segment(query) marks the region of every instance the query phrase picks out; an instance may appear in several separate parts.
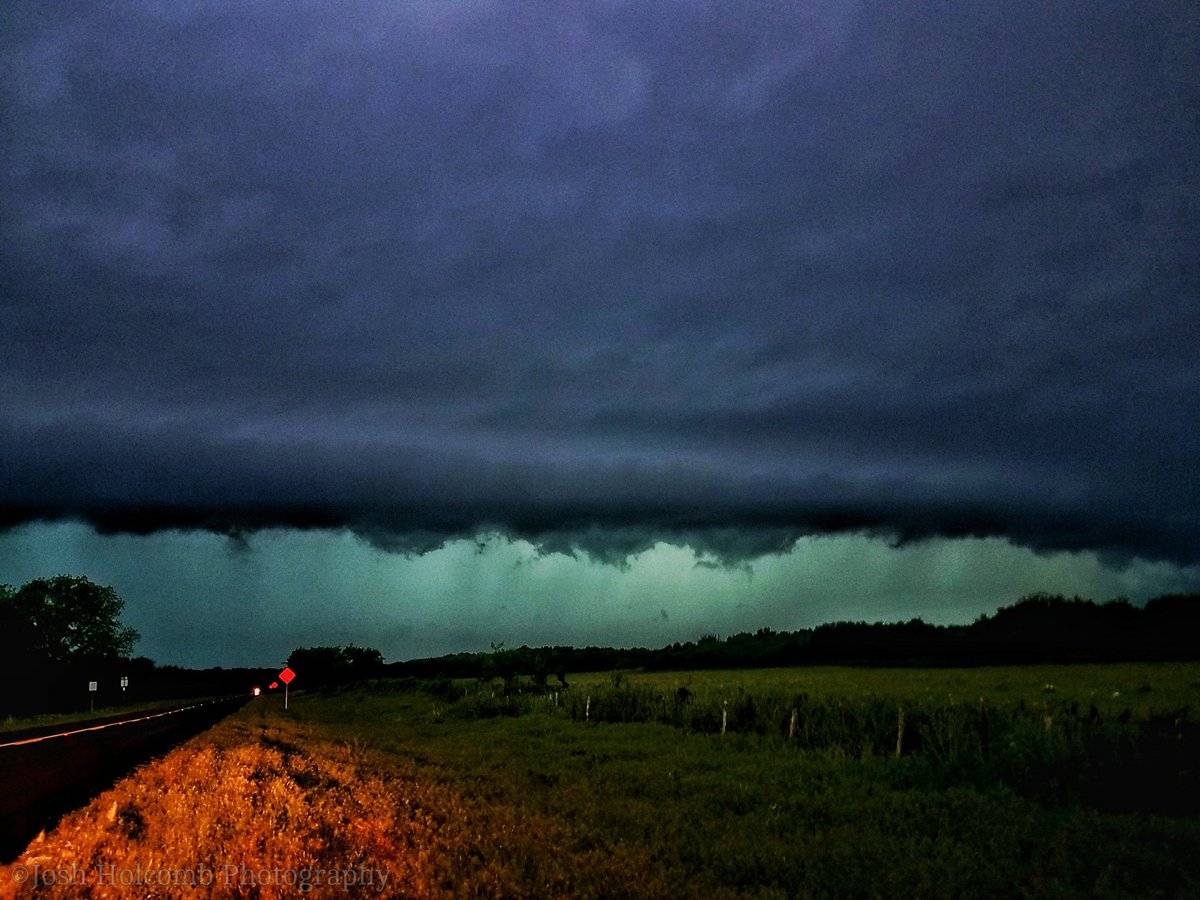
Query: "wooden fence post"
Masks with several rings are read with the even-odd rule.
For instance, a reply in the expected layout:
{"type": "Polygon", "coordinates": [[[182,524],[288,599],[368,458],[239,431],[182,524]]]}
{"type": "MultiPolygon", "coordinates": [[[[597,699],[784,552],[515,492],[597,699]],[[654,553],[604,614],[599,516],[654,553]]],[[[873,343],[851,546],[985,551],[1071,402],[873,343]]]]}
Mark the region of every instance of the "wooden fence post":
{"type": "Polygon", "coordinates": [[[981,696],[980,701],[980,735],[981,755],[987,757],[990,752],[990,721],[986,698],[981,696]]]}
{"type": "Polygon", "coordinates": [[[721,735],[725,735],[727,724],[727,701],[722,701],[721,735]]]}
{"type": "Polygon", "coordinates": [[[588,695],[586,699],[585,708],[585,721],[590,721],[590,695],[588,695]]]}
{"type": "Polygon", "coordinates": [[[895,750],[895,756],[900,757],[902,753],[903,742],[906,723],[906,718],[904,709],[900,708],[898,716],[897,734],[895,750]]]}
{"type": "Polygon", "coordinates": [[[794,740],[797,732],[798,716],[798,712],[796,708],[792,708],[788,729],[788,740],[794,740]]]}

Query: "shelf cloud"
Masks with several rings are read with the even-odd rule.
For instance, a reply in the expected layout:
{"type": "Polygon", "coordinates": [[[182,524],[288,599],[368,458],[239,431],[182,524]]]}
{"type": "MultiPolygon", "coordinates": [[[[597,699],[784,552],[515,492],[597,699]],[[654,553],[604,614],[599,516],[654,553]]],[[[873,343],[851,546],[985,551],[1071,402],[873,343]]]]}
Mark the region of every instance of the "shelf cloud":
{"type": "Polygon", "coordinates": [[[453,539],[497,532],[616,564],[663,541],[690,546],[722,566],[789,550],[801,535],[864,531],[901,543],[928,537],[997,536],[1036,550],[1092,550],[1108,558],[1200,563],[1200,261],[1200,104],[1195,11],[1183,4],[1013,3],[994,8],[828,2],[722,8],[657,2],[564,4],[553,12],[487,3],[357,3],[269,5],[11,4],[0,32],[0,323],[0,525],[78,518],[107,533],[202,529],[239,537],[263,528],[349,529],[380,547],[423,554],[453,539]]]}

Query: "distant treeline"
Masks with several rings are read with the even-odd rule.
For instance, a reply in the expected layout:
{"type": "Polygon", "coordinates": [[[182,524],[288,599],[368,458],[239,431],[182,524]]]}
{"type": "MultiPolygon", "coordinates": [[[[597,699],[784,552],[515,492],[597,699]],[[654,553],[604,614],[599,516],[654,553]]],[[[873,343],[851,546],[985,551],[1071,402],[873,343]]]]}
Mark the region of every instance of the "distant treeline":
{"type": "Polygon", "coordinates": [[[900,623],[838,622],[788,633],[764,629],[720,638],[714,635],[657,649],[590,647],[493,648],[490,652],[456,654],[389,664],[385,668],[389,674],[422,677],[506,677],[529,675],[542,682],[553,675],[563,680],[569,672],[638,668],[668,670],[835,664],[936,666],[1200,659],[1200,595],[1164,595],[1138,607],[1122,599],[1105,603],[1047,594],[1032,594],[968,625],[937,626],[916,619],[900,623]]]}
{"type": "Polygon", "coordinates": [[[116,659],[99,658],[58,661],[29,657],[19,660],[10,657],[0,661],[0,718],[48,713],[86,711],[93,702],[97,708],[162,700],[247,693],[255,685],[266,687],[278,669],[226,668],[189,669],[171,665],[157,665],[150,658],[116,659]],[[87,689],[92,680],[98,684],[94,695],[87,689]],[[124,691],[119,684],[122,677],[129,679],[124,691]]]}
{"type": "MultiPolygon", "coordinates": [[[[1100,604],[1081,598],[1036,593],[965,626],[935,626],[916,619],[902,623],[839,622],[787,633],[765,629],[720,638],[714,635],[657,649],[565,646],[508,649],[493,643],[491,650],[385,664],[374,648],[319,646],[294,650],[288,661],[299,675],[296,687],[323,689],[375,677],[531,678],[535,685],[566,684],[569,672],[641,668],[651,670],[763,667],[827,664],[942,666],[1036,663],[1200,659],[1200,595],[1165,595],[1138,607],[1122,599],[1100,604]]],[[[275,677],[277,669],[233,668],[188,669],[157,665],[147,657],[129,658],[137,633],[120,623],[123,600],[111,589],[78,576],[65,576],[32,581],[16,589],[0,584],[0,716],[76,710],[152,700],[247,692],[254,684],[266,688],[275,677]],[[94,694],[87,687],[94,680],[99,688],[94,694]]]]}
{"type": "Polygon", "coordinates": [[[51,578],[35,579],[18,588],[0,584],[0,717],[75,711],[151,701],[248,692],[254,684],[265,685],[277,670],[208,668],[200,670],[157,665],[147,657],[129,658],[138,634],[119,621],[124,603],[113,589],[80,576],[61,575],[51,578]],[[97,690],[88,690],[94,681],[97,690]]]}

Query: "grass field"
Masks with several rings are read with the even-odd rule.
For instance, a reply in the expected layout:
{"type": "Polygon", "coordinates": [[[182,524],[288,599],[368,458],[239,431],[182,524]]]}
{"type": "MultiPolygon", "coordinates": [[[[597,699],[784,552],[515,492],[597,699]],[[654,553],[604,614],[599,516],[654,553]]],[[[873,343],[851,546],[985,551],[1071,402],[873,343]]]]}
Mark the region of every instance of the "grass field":
{"type": "MultiPolygon", "coordinates": [[[[995,704],[1036,703],[1049,699],[1095,705],[1104,712],[1119,712],[1128,708],[1136,716],[1189,706],[1200,712],[1200,663],[1129,663],[1123,664],[1039,665],[956,669],[934,668],[878,668],[827,666],[775,669],[621,673],[624,681],[667,691],[685,686],[697,693],[734,697],[740,692],[759,693],[777,691],[852,699],[884,698],[902,702],[973,702],[982,697],[995,704]]],[[[576,689],[611,686],[613,673],[581,673],[567,678],[576,689]]]]}
{"type": "MultiPolygon", "coordinates": [[[[501,685],[386,682],[340,693],[297,695],[285,714],[274,697],[259,702],[118,786],[29,848],[19,864],[128,866],[146,858],[162,866],[343,869],[358,865],[390,873],[386,894],[405,896],[1200,896],[1200,817],[1195,814],[1195,773],[1193,709],[1200,689],[1200,664],[941,670],[811,669],[749,672],[641,673],[577,675],[566,692],[506,696],[501,685]],[[742,703],[726,734],[709,733],[711,708],[700,717],[674,716],[679,687],[689,688],[684,708],[742,703]],[[801,710],[802,725],[790,739],[760,714],[774,703],[801,710]],[[902,708],[925,737],[896,756],[894,734],[902,708]],[[1156,791],[1183,805],[1170,816],[1136,809],[1156,802],[1156,791]],[[655,720],[601,722],[604,711],[655,720]],[[746,697],[760,718],[745,718],[746,697]]],[[[247,892],[288,897],[292,888],[265,884],[247,892]]],[[[312,893],[332,896],[341,890],[319,885],[312,893]]]]}

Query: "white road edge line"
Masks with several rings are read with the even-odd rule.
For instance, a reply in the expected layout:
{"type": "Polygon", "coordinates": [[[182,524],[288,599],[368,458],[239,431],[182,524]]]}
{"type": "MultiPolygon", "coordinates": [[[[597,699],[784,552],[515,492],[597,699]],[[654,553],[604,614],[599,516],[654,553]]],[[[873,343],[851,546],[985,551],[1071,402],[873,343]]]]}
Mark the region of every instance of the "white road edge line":
{"type": "Polygon", "coordinates": [[[70,736],[87,732],[92,732],[118,726],[140,722],[162,717],[217,702],[218,700],[203,701],[204,702],[149,715],[72,730],[63,732],[4,743],[0,743],[0,749],[37,743],[48,740],[70,736]]]}

